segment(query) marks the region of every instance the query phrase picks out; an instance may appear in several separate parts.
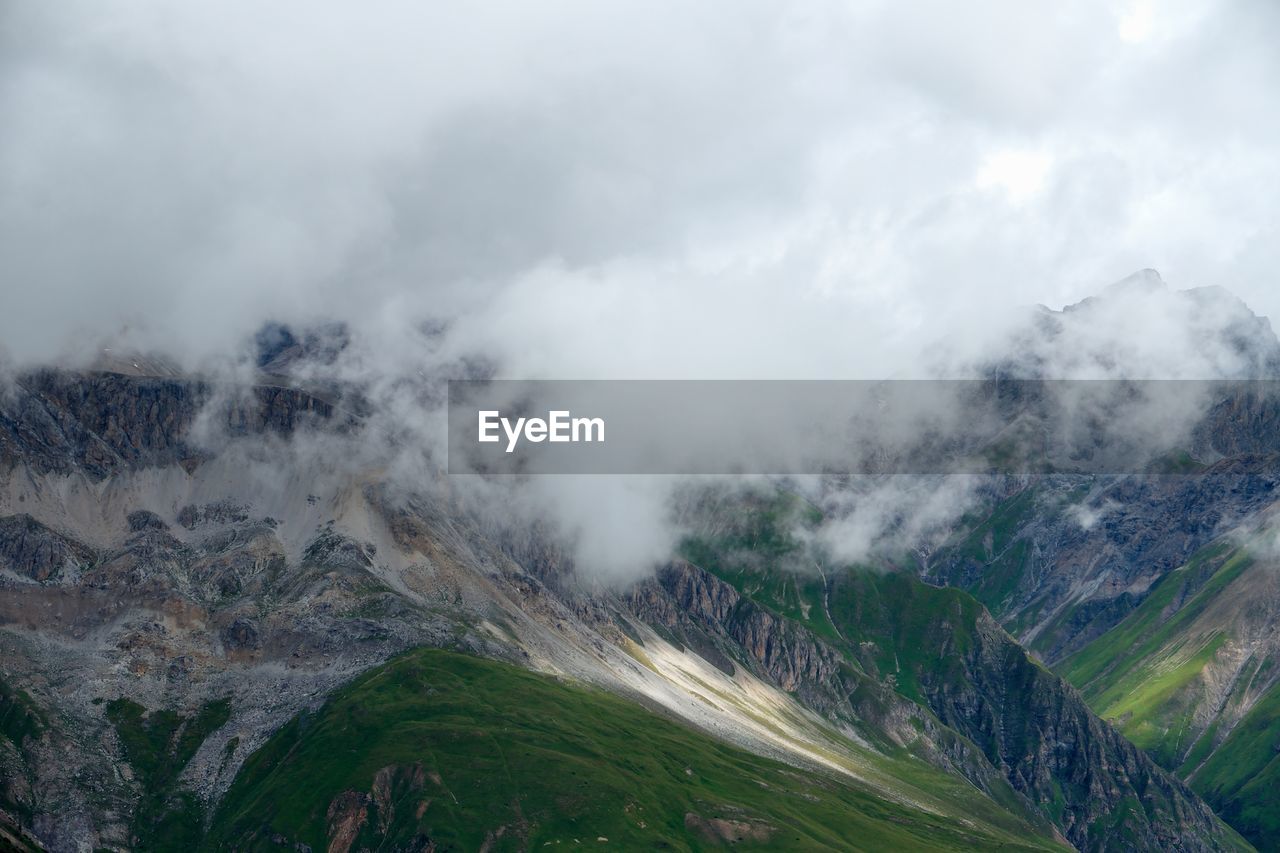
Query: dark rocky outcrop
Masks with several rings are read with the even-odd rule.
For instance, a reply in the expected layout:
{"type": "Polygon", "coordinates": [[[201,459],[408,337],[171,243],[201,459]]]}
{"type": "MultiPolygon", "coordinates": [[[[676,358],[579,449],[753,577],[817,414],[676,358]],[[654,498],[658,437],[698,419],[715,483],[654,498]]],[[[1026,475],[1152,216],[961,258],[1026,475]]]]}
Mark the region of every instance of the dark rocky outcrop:
{"type": "Polygon", "coordinates": [[[80,570],[90,565],[95,557],[92,549],[47,527],[26,513],[0,518],[0,567],[32,580],[42,582],[55,580],[64,569],[80,570]]]}
{"type": "Polygon", "coordinates": [[[991,762],[1003,770],[1013,787],[1051,813],[1067,838],[1081,850],[1149,849],[1168,850],[1218,850],[1227,843],[1209,808],[1180,782],[1156,766],[1153,760],[1092,713],[1074,690],[1031,659],[984,611],[974,626],[972,647],[958,660],[959,667],[922,667],[918,676],[927,702],[940,719],[978,744],[991,762]]]}
{"type": "Polygon", "coordinates": [[[0,401],[0,469],[22,464],[37,472],[67,474],[76,471],[99,481],[116,471],[149,466],[198,465],[209,451],[191,437],[191,428],[206,407],[214,406],[214,422],[231,437],[270,434],[287,437],[308,425],[327,424],[340,429],[352,429],[357,422],[351,414],[335,419],[335,404],[300,389],[260,385],[229,395],[207,382],[195,379],[137,376],[103,372],[81,373],[44,369],[18,377],[12,393],[0,401]]]}

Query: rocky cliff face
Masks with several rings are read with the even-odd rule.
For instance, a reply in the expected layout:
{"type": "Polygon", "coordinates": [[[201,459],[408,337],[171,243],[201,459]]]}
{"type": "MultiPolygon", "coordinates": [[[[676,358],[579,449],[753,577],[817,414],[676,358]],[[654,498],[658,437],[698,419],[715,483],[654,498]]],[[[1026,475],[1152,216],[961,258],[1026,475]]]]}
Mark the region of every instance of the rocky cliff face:
{"type": "Polygon", "coordinates": [[[347,426],[351,415],[343,415],[334,423],[335,405],[296,388],[258,385],[233,391],[199,380],[167,377],[131,376],[108,372],[74,373],[46,369],[17,377],[9,391],[9,400],[0,409],[0,467],[22,467],[37,473],[83,474],[95,480],[129,469],[178,465],[191,469],[208,453],[192,432],[198,415],[211,418],[215,434],[242,435],[274,434],[286,437],[307,426],[328,422],[330,428],[347,426]]]}
{"type": "Polygon", "coordinates": [[[1093,714],[1076,693],[1061,680],[1033,662],[984,611],[975,621],[972,647],[956,660],[956,667],[922,667],[918,677],[927,702],[942,721],[968,736],[997,768],[1001,768],[1015,789],[1042,805],[1079,849],[1216,849],[1227,844],[1225,833],[1214,833],[1212,811],[1193,797],[1184,785],[1157,769],[1153,760],[1093,714]],[[960,677],[940,677],[939,673],[960,673],[960,677]]]}
{"type": "Polygon", "coordinates": [[[1035,662],[970,598],[954,591],[928,588],[905,576],[841,573],[822,583],[838,636],[832,644],[819,639],[810,629],[768,611],[704,571],[685,564],[664,569],[657,582],[676,606],[664,608],[648,594],[637,601],[641,614],[656,615],[673,630],[697,629],[730,638],[738,657],[833,717],[868,724],[919,747],[925,739],[932,761],[959,758],[949,767],[997,796],[1004,784],[1052,823],[1079,849],[1217,850],[1234,843],[1233,836],[1189,790],[1091,712],[1074,690],[1035,662]]]}
{"type": "Polygon", "coordinates": [[[1012,633],[1052,664],[1112,628],[1140,604],[1154,584],[1201,548],[1248,522],[1276,501],[1280,475],[1280,457],[1250,454],[1221,460],[1195,473],[1099,477],[1043,476],[1005,484],[1005,489],[944,547],[922,559],[922,572],[930,581],[963,587],[982,600],[1012,633]]]}

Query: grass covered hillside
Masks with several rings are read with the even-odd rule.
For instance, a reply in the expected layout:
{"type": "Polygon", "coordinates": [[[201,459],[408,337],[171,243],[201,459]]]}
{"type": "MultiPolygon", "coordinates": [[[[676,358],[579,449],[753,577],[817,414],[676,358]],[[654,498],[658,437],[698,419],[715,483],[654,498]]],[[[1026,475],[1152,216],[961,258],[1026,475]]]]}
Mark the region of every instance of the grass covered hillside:
{"type": "Polygon", "coordinates": [[[1280,848],[1280,817],[1276,792],[1280,783],[1280,645],[1273,628],[1280,613],[1280,570],[1270,561],[1256,558],[1248,546],[1226,541],[1201,549],[1184,566],[1166,575],[1129,617],[1059,665],[1062,674],[1078,686],[1089,703],[1133,741],[1182,778],[1248,839],[1263,849],[1280,848]]]}
{"type": "Polygon", "coordinates": [[[307,843],[314,850],[513,850],[563,846],[695,850],[726,847],[822,850],[1058,850],[1052,842],[971,821],[961,822],[879,797],[852,780],[817,771],[805,771],[749,754],[618,697],[492,661],[434,649],[410,653],[366,674],[334,696],[317,714],[295,719],[250,758],[216,813],[205,848],[278,850],[280,841],[307,843]]]}

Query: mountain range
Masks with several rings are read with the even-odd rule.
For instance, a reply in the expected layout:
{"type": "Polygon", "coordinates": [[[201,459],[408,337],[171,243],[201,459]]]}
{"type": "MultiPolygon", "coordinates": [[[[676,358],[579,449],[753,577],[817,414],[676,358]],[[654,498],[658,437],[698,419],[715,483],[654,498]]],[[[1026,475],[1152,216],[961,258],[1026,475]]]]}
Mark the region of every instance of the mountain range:
{"type": "MultiPolygon", "coordinates": [[[[1280,734],[1276,630],[1280,564],[1273,531],[1280,408],[1263,395],[1211,399],[1187,432],[1175,466],[1127,474],[991,473],[960,518],[935,539],[857,560],[839,560],[813,544],[832,511],[819,496],[788,482],[696,491],[683,505],[679,547],[643,577],[623,585],[597,581],[553,531],[503,518],[474,504],[438,470],[406,478],[365,457],[378,396],[331,369],[348,341],[337,325],[307,332],[266,328],[248,379],[186,373],[160,358],[105,353],[91,367],[47,367],[15,372],[0,397],[0,845],[27,850],[521,850],[564,845],[632,848],[1226,850],[1280,848],[1280,819],[1271,785],[1280,734]]],[[[990,376],[1107,375],[1159,365],[1162,351],[1137,351],[1101,330],[1139,303],[1188,320],[1177,375],[1272,377],[1280,347],[1268,324],[1223,290],[1172,292],[1145,272],[1076,307],[1036,311],[990,376]]]]}

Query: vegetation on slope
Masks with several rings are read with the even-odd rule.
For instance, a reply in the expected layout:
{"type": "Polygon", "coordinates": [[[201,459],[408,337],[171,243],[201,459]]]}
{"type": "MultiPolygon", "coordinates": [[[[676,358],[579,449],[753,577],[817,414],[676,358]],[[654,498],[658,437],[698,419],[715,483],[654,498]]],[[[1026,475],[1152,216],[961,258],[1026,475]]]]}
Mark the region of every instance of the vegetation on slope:
{"type": "Polygon", "coordinates": [[[1219,542],[1197,552],[1185,566],[1165,576],[1137,610],[1121,623],[1063,662],[1061,672],[1079,688],[1093,707],[1168,768],[1177,772],[1239,832],[1262,849],[1280,848],[1280,815],[1275,792],[1280,789],[1280,685],[1272,686],[1258,697],[1256,685],[1266,685],[1273,676],[1274,658],[1250,657],[1237,673],[1225,697],[1213,699],[1213,708],[1205,706],[1216,693],[1207,686],[1219,680],[1206,672],[1238,627],[1209,614],[1210,607],[1228,613],[1247,611],[1256,591],[1248,572],[1253,561],[1245,549],[1219,542]],[[1227,731],[1221,714],[1230,719],[1248,708],[1242,719],[1227,731]]]}
{"type": "Polygon", "coordinates": [[[1222,632],[1205,633],[1188,631],[1193,621],[1250,565],[1248,554],[1221,544],[1201,549],[1186,566],[1165,576],[1130,617],[1063,662],[1058,670],[1081,691],[1094,710],[1117,725],[1130,740],[1147,750],[1163,765],[1175,769],[1189,749],[1194,730],[1191,719],[1196,710],[1194,699],[1184,691],[1201,673],[1226,638],[1222,632]]]}
{"type": "Polygon", "coordinates": [[[44,728],[42,715],[29,695],[23,691],[12,688],[4,679],[0,679],[0,738],[7,739],[15,748],[21,748],[27,738],[37,737],[44,728]]]}
{"type": "Polygon", "coordinates": [[[206,848],[274,849],[278,838],[304,842],[314,849],[520,849],[572,844],[692,850],[733,846],[822,850],[888,850],[1056,849],[1051,842],[940,816],[886,800],[849,779],[795,768],[747,753],[613,695],[537,675],[509,665],[437,650],[410,653],[361,677],[336,695],[314,716],[295,719],[250,758],[218,810],[206,848]]]}
{"type": "Polygon", "coordinates": [[[957,539],[948,545],[949,557],[956,565],[956,577],[949,579],[966,590],[998,617],[1002,616],[1027,567],[1030,543],[1016,536],[1034,513],[1037,491],[1033,488],[1028,488],[1001,502],[985,518],[967,518],[957,539]]]}
{"type": "MultiPolygon", "coordinates": [[[[816,568],[806,581],[776,567],[796,563],[805,546],[790,535],[785,503],[748,507],[745,519],[726,524],[722,519],[685,545],[686,554],[756,603],[810,626],[857,661],[864,671],[883,679],[977,746],[994,767],[1003,768],[1010,781],[1077,845],[1091,849],[1160,847],[1181,844],[1192,814],[1205,838],[1195,844],[1242,849],[1245,842],[1221,824],[1176,781],[1164,775],[1114,731],[1093,716],[1065,684],[1033,659],[1002,631],[977,600],[960,589],[928,586],[909,574],[844,567],[816,568]],[[765,559],[757,564],[742,556],[744,529],[768,546],[765,559]]],[[[1015,544],[1016,521],[1026,510],[1015,497],[976,529],[988,553],[1015,544]]]]}
{"type": "Polygon", "coordinates": [[[15,788],[21,787],[19,778],[29,775],[27,745],[39,739],[46,726],[44,716],[26,691],[15,689],[0,677],[0,849],[28,850],[29,844],[23,837],[22,827],[28,823],[31,815],[29,804],[15,788]]]}
{"type": "Polygon", "coordinates": [[[127,759],[139,784],[143,796],[134,811],[131,827],[134,838],[150,850],[188,851],[200,840],[204,814],[195,795],[178,784],[178,776],[210,733],[224,725],[230,714],[230,702],[225,700],[208,703],[192,715],[186,716],[171,710],[160,710],[147,714],[143,707],[127,699],[116,699],[107,704],[107,717],[115,726],[127,759]]]}
{"type": "MultiPolygon", "coordinates": [[[[1277,803],[1277,793],[1280,789],[1280,712],[1280,685],[1271,688],[1193,774],[1190,781],[1193,788],[1218,808],[1220,815],[1260,849],[1277,849],[1280,845],[1280,808],[1277,803]]],[[[1207,748],[1211,736],[1207,733],[1205,743],[1207,748]]]]}

